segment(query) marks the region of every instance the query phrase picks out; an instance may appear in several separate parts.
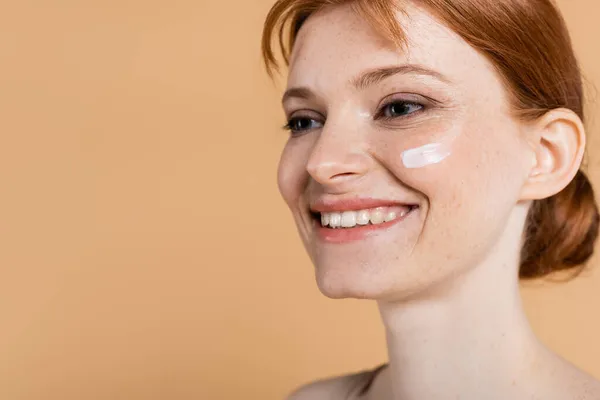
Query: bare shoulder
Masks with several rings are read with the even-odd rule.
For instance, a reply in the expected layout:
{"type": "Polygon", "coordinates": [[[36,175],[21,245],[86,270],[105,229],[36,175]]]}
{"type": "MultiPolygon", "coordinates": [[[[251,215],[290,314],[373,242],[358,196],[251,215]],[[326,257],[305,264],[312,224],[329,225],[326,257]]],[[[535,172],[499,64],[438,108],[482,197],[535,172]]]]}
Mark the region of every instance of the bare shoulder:
{"type": "Polygon", "coordinates": [[[571,381],[574,397],[575,400],[600,400],[600,381],[590,375],[584,373],[571,381]]]}
{"type": "Polygon", "coordinates": [[[563,362],[561,368],[554,369],[550,369],[551,374],[547,375],[545,387],[547,391],[545,398],[550,399],[562,400],[566,399],[579,400],[600,400],[600,381],[593,376],[575,366],[561,357],[560,358],[563,362]]]}
{"type": "Polygon", "coordinates": [[[362,392],[367,389],[372,380],[375,375],[383,366],[380,367],[349,374],[327,378],[305,384],[297,388],[288,396],[286,400],[344,400],[350,398],[354,395],[362,392]]]}

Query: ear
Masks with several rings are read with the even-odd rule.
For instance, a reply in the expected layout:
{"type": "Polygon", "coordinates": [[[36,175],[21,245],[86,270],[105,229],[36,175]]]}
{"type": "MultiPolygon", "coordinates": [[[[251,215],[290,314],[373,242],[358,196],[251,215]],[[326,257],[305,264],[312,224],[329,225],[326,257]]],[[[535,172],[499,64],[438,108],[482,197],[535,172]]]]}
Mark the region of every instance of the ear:
{"type": "Polygon", "coordinates": [[[522,189],[521,200],[534,200],[548,198],[561,191],[572,181],[581,165],[586,145],[585,129],[581,120],[577,114],[571,110],[562,108],[549,111],[531,124],[528,138],[532,151],[532,166],[528,177],[522,189]]]}

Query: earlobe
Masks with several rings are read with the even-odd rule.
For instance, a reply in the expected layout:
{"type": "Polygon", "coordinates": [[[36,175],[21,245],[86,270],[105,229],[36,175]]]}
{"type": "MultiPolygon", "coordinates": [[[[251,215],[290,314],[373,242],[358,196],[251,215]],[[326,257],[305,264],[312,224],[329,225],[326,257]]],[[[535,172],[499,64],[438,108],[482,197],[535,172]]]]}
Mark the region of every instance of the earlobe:
{"type": "Polygon", "coordinates": [[[523,188],[521,200],[535,200],[550,197],[564,189],[574,177],[579,169],[584,155],[586,142],[585,129],[581,120],[577,114],[570,110],[561,108],[550,111],[533,123],[532,128],[532,168],[523,188]]]}

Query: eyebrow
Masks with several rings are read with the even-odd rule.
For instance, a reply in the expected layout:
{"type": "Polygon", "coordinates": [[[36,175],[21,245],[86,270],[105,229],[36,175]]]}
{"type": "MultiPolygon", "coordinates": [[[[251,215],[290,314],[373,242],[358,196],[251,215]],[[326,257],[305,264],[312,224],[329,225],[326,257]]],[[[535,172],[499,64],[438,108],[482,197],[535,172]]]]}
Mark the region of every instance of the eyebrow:
{"type": "Polygon", "coordinates": [[[314,96],[313,92],[309,89],[306,87],[297,87],[293,88],[287,89],[282,98],[282,103],[285,103],[288,99],[293,97],[303,99],[309,100],[313,98],[314,96]]]}
{"type": "MultiPolygon", "coordinates": [[[[351,85],[358,90],[364,90],[392,76],[399,74],[414,74],[430,76],[446,84],[451,84],[451,81],[445,76],[439,72],[417,64],[405,64],[403,65],[378,68],[373,70],[369,70],[360,74],[356,77],[350,80],[351,85]]],[[[312,99],[314,95],[311,90],[305,87],[297,87],[286,90],[282,99],[282,103],[292,97],[304,99],[312,99]]]]}
{"type": "Polygon", "coordinates": [[[387,78],[399,74],[414,74],[430,76],[444,83],[450,84],[451,82],[448,78],[439,72],[418,64],[406,64],[395,66],[378,68],[361,73],[361,74],[349,82],[358,90],[363,90],[382,81],[387,78]]]}

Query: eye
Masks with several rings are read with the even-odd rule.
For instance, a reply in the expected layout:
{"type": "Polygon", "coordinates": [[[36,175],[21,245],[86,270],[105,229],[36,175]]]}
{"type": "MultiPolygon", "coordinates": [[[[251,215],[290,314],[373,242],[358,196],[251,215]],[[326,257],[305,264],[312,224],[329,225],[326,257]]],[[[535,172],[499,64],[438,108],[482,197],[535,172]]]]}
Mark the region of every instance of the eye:
{"type": "Polygon", "coordinates": [[[290,130],[292,134],[296,134],[301,133],[315,129],[321,128],[323,125],[322,123],[311,118],[305,117],[295,117],[290,119],[284,127],[284,129],[290,130]]]}
{"type": "Polygon", "coordinates": [[[424,106],[420,104],[402,101],[394,101],[382,107],[380,114],[382,118],[388,119],[392,119],[407,116],[424,108],[424,106]]]}

